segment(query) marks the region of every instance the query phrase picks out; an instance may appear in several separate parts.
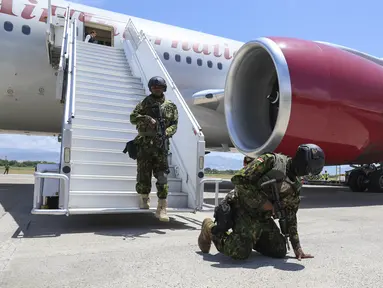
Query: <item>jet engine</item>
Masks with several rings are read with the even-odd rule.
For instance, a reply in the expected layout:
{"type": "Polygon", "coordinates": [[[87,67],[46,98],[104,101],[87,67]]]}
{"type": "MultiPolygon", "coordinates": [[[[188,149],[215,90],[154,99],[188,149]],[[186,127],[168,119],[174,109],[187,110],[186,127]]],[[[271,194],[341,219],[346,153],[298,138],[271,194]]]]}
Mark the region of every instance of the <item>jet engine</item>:
{"type": "Polygon", "coordinates": [[[326,156],[326,165],[361,164],[383,162],[383,70],[381,59],[350,51],[324,43],[290,38],[267,37],[246,43],[240,48],[232,62],[227,75],[224,98],[226,123],[230,137],[235,147],[242,153],[253,157],[266,152],[280,152],[292,156],[301,143],[314,143],[322,147],[326,156]]]}

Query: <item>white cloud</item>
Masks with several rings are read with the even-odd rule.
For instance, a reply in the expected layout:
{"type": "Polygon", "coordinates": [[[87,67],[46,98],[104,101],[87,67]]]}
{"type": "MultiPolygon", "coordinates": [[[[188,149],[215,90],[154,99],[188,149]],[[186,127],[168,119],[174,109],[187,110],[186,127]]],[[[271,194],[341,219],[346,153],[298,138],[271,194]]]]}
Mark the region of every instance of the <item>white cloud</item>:
{"type": "Polygon", "coordinates": [[[57,141],[57,137],[39,136],[15,135],[17,134],[0,134],[0,149],[3,148],[20,149],[29,150],[34,149],[32,150],[54,151],[52,152],[59,151],[61,144],[57,141]]]}

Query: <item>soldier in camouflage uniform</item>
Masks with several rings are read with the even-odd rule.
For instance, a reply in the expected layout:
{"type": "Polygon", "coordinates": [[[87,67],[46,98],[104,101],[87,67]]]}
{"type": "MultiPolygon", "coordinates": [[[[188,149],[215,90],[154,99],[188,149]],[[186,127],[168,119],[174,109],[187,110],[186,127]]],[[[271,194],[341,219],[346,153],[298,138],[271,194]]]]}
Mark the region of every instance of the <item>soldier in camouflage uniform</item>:
{"type": "Polygon", "coordinates": [[[9,174],[9,167],[10,167],[8,162],[6,162],[5,167],[4,175],[5,174],[9,174]]]}
{"type": "Polygon", "coordinates": [[[303,252],[298,235],[296,214],[300,203],[299,195],[301,187],[299,176],[311,174],[319,174],[322,170],[325,162],[323,150],[315,144],[299,145],[296,155],[292,158],[279,154],[267,153],[260,156],[238,172],[231,179],[235,187],[232,206],[233,212],[233,228],[231,233],[218,231],[217,225],[210,218],[206,218],[202,224],[201,232],[198,239],[198,245],[203,253],[209,253],[212,241],[219,252],[236,259],[248,259],[253,249],[266,256],[277,258],[284,258],[287,252],[285,238],[272,218],[274,211],[270,189],[260,187],[261,184],[271,179],[283,179],[278,186],[280,200],[285,206],[287,225],[291,243],[297,259],[314,257],[303,252]]]}
{"type": "Polygon", "coordinates": [[[156,215],[161,221],[169,221],[166,210],[167,206],[168,184],[167,185],[168,153],[166,148],[161,146],[161,139],[158,133],[158,119],[155,119],[155,115],[153,111],[154,106],[159,104],[165,124],[167,140],[175,134],[177,130],[178,120],[178,111],[176,105],[169,100],[166,100],[164,93],[167,87],[165,80],[160,77],[154,77],[149,80],[148,86],[151,94],[136,106],[130,117],[130,123],[137,125],[138,134],[134,141],[138,147],[137,158],[137,179],[136,190],[140,197],[140,209],[149,209],[150,205],[150,200],[149,196],[151,188],[152,171],[157,180],[156,184],[158,201],[158,205],[156,215]]]}

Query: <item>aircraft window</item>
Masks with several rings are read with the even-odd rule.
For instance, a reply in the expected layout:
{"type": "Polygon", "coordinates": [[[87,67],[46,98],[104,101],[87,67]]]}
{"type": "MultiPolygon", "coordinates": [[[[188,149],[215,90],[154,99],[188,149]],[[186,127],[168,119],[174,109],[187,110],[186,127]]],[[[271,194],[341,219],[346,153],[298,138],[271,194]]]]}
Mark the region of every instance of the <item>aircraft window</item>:
{"type": "Polygon", "coordinates": [[[181,60],[181,56],[177,54],[176,53],[175,58],[176,62],[180,62],[181,60]]]}
{"type": "Polygon", "coordinates": [[[31,29],[30,26],[26,25],[23,25],[22,28],[22,33],[26,35],[29,35],[31,33],[31,29]]]}
{"type": "Polygon", "coordinates": [[[202,66],[202,59],[198,58],[200,59],[197,59],[197,64],[198,66],[202,66]]]}
{"type": "Polygon", "coordinates": [[[13,24],[11,23],[12,22],[6,21],[4,23],[4,28],[7,32],[11,32],[13,29],[13,24]]]}
{"type": "Polygon", "coordinates": [[[167,52],[166,51],[163,55],[163,56],[165,60],[169,60],[170,56],[169,58],[169,53],[167,52]]]}
{"type": "Polygon", "coordinates": [[[219,70],[222,70],[222,63],[218,62],[220,63],[217,63],[217,66],[219,70]]]}
{"type": "Polygon", "coordinates": [[[191,64],[192,60],[190,56],[189,56],[187,57],[186,58],[186,62],[189,64],[191,64]]]}
{"type": "Polygon", "coordinates": [[[207,64],[209,68],[212,68],[213,64],[212,61],[208,60],[210,61],[207,61],[207,64]]]}

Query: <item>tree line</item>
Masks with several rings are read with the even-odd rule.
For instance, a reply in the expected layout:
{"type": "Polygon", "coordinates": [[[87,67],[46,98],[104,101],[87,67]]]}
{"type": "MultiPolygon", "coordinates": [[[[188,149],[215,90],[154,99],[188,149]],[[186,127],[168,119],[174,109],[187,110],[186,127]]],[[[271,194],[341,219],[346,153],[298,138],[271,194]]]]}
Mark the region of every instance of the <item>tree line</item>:
{"type": "Polygon", "coordinates": [[[53,164],[56,162],[38,161],[21,161],[21,162],[14,160],[10,160],[0,159],[0,166],[2,167],[6,165],[4,164],[8,163],[9,166],[14,167],[36,167],[38,163],[39,164],[53,164]]]}
{"type": "Polygon", "coordinates": [[[233,175],[239,170],[230,170],[232,169],[226,170],[220,170],[209,168],[205,168],[205,174],[222,174],[229,175],[233,175]]]}

